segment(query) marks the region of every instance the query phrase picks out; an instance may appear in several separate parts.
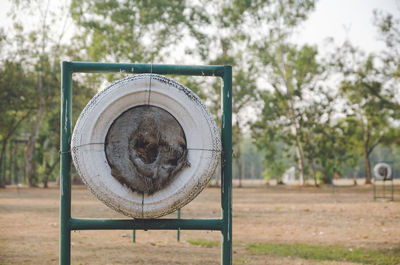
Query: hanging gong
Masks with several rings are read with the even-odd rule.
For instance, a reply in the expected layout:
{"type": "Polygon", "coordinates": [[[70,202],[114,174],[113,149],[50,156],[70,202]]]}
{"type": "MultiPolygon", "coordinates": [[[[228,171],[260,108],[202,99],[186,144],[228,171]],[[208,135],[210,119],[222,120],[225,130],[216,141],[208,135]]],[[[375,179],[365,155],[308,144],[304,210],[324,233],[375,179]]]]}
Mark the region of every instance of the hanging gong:
{"type": "Polygon", "coordinates": [[[117,81],[93,97],[81,113],[75,127],[72,138],[71,147],[74,164],[82,180],[99,199],[114,210],[135,218],[151,218],[163,216],[184,206],[196,197],[206,186],[213,174],[220,160],[221,148],[220,136],[215,122],[205,104],[191,90],[174,80],[160,75],[152,74],[140,74],[117,81]]]}

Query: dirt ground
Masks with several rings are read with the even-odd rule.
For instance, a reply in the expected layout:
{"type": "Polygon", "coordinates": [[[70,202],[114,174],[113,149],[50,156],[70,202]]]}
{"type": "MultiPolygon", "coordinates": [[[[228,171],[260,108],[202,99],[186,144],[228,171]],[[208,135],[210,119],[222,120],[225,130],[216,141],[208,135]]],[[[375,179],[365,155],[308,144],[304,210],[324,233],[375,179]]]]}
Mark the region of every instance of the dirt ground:
{"type": "MultiPolygon", "coordinates": [[[[298,242],[327,245],[342,244],[350,247],[360,247],[385,250],[400,249],[400,187],[395,191],[395,202],[380,200],[374,201],[371,186],[337,187],[334,194],[331,188],[263,187],[235,188],[233,192],[233,259],[235,264],[352,264],[340,262],[325,262],[268,254],[252,254],[247,245],[255,242],[288,243],[298,242]]],[[[212,241],[220,241],[221,237],[219,232],[203,231],[182,231],[180,243],[176,239],[176,231],[136,231],[136,243],[132,243],[132,231],[78,231],[72,233],[72,264],[220,264],[220,248],[191,245],[187,240],[200,239],[212,241]]],[[[57,188],[43,189],[33,189],[9,187],[0,191],[0,264],[58,264],[59,229],[59,192],[57,188]]],[[[99,202],[85,187],[74,187],[72,193],[72,216],[82,218],[125,218],[99,202]]],[[[220,192],[218,188],[207,188],[192,202],[182,209],[182,218],[214,218],[220,216],[220,192]]]]}

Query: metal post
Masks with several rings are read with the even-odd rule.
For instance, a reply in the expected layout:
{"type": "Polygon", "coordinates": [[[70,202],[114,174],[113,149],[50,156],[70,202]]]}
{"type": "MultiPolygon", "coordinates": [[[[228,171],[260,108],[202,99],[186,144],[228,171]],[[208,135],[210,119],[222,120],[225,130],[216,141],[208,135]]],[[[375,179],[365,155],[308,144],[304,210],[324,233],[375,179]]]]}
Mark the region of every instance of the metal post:
{"type": "MultiPolygon", "coordinates": [[[[181,211],[180,207],[177,211],[177,218],[178,220],[181,219],[181,211]]],[[[177,242],[180,242],[180,228],[178,228],[177,231],[177,242]]]]}
{"type": "Polygon", "coordinates": [[[7,171],[6,166],[7,168],[7,143],[6,143],[4,151],[3,164],[4,165],[0,165],[1,167],[2,181],[3,185],[6,185],[7,184],[7,180],[6,175],[7,171]]]}
{"type": "Polygon", "coordinates": [[[61,148],[60,175],[61,173],[60,182],[60,265],[69,265],[70,261],[71,247],[70,248],[71,238],[70,222],[71,216],[71,181],[70,177],[71,163],[70,142],[71,138],[71,134],[72,92],[72,71],[70,62],[62,62],[62,89],[61,93],[62,97],[61,104],[61,142],[60,144],[61,148]]]}
{"type": "Polygon", "coordinates": [[[391,183],[391,201],[394,201],[394,181],[393,183],[394,178],[394,174],[392,174],[391,183]]]}
{"type": "Polygon", "coordinates": [[[7,173],[8,177],[9,184],[13,184],[13,181],[12,166],[14,158],[13,155],[13,149],[12,151],[13,146],[13,142],[11,140],[9,148],[9,166],[8,164],[9,169],[8,174],[7,173]]]}
{"type": "Polygon", "coordinates": [[[383,199],[386,199],[386,181],[384,177],[383,182],[383,199]]]}
{"type": "Polygon", "coordinates": [[[135,243],[136,241],[136,231],[137,230],[133,229],[132,236],[132,242],[135,243]]]}
{"type": "Polygon", "coordinates": [[[232,202],[231,204],[232,196],[232,120],[232,66],[225,66],[224,69],[223,81],[224,81],[223,91],[222,108],[223,112],[221,121],[222,135],[222,149],[223,151],[222,156],[221,179],[222,183],[221,188],[221,204],[223,221],[222,238],[223,236],[222,253],[222,264],[225,265],[232,264],[232,202]]]}
{"type": "Polygon", "coordinates": [[[18,185],[20,183],[19,179],[18,168],[18,157],[17,153],[18,149],[18,142],[13,141],[14,150],[13,151],[15,158],[14,156],[13,163],[13,171],[12,169],[13,175],[14,183],[18,185]]]}

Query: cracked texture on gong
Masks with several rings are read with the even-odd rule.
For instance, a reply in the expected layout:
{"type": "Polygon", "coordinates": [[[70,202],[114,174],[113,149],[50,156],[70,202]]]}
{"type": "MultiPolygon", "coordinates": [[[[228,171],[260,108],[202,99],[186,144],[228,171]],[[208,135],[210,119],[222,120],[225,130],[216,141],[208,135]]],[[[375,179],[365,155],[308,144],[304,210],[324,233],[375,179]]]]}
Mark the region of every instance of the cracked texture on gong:
{"type": "Polygon", "coordinates": [[[113,123],[110,128],[106,137],[105,151],[108,162],[111,168],[111,173],[114,178],[134,191],[151,194],[163,188],[184,168],[190,166],[187,157],[187,148],[185,136],[182,128],[176,119],[168,112],[158,107],[145,105],[132,108],[121,114],[113,123]]]}

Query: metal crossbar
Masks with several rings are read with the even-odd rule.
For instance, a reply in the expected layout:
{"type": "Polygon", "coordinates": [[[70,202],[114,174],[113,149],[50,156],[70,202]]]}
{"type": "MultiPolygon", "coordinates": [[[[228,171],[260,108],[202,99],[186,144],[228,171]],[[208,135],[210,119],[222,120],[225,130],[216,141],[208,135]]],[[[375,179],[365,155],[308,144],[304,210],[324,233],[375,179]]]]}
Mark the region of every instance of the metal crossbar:
{"type": "Polygon", "coordinates": [[[221,264],[225,265],[232,264],[232,66],[199,66],[177,65],[141,64],[104,63],[84,62],[64,62],[62,63],[61,104],[61,119],[60,124],[61,134],[60,169],[61,173],[60,194],[60,264],[65,265],[70,264],[71,258],[71,230],[129,230],[133,229],[140,230],[214,230],[221,231],[222,237],[222,247],[221,264]],[[197,76],[210,76],[221,77],[223,81],[221,129],[222,144],[221,167],[221,219],[124,219],[120,220],[110,219],[79,219],[71,217],[71,161],[70,144],[72,133],[72,73],[108,73],[110,72],[137,73],[152,73],[165,75],[167,74],[197,76]]]}

